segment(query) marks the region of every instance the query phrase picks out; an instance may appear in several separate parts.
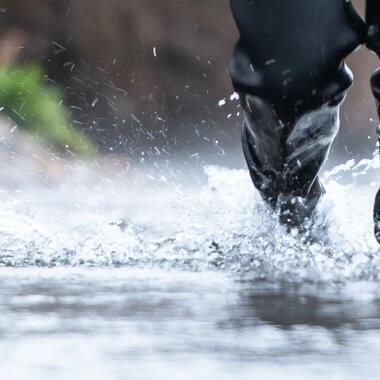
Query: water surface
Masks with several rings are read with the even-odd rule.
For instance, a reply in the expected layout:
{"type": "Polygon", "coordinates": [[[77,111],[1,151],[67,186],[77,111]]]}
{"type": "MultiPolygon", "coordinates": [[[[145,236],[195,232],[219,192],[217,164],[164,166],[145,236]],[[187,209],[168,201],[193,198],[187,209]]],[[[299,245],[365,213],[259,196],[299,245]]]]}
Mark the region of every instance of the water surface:
{"type": "Polygon", "coordinates": [[[328,193],[306,239],[295,232],[286,234],[253,190],[246,171],[206,168],[210,180],[204,188],[191,188],[162,179],[160,186],[148,186],[140,177],[136,180],[96,178],[85,182],[72,178],[61,185],[20,187],[17,191],[5,188],[1,191],[0,242],[0,376],[7,379],[122,379],[135,380],[173,379],[210,380],[269,379],[377,379],[380,368],[380,335],[379,250],[371,231],[371,205],[378,182],[361,182],[362,173],[368,178],[375,162],[348,163],[326,174],[328,193]],[[345,174],[349,169],[352,174],[347,180],[345,174]]]}

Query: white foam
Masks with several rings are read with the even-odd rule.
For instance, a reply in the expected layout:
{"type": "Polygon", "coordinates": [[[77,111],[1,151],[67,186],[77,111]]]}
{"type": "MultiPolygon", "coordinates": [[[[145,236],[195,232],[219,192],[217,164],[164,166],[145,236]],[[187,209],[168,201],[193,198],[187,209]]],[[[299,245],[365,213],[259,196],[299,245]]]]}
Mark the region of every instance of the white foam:
{"type": "Polygon", "coordinates": [[[188,270],[213,270],[244,274],[254,278],[272,280],[327,282],[338,282],[350,280],[377,280],[380,272],[379,248],[372,234],[372,207],[377,181],[367,185],[358,184],[356,178],[358,173],[365,171],[369,179],[378,166],[376,158],[358,163],[347,163],[324,175],[327,192],[311,229],[312,243],[305,243],[297,233],[287,234],[253,188],[246,170],[233,170],[217,167],[207,167],[208,183],[206,187],[187,191],[167,186],[159,192],[137,187],[133,189],[123,182],[107,183],[106,187],[99,186],[89,189],[66,186],[58,189],[32,189],[16,194],[1,193],[2,211],[0,218],[0,263],[11,266],[79,266],[138,266],[161,267],[188,270]]]}

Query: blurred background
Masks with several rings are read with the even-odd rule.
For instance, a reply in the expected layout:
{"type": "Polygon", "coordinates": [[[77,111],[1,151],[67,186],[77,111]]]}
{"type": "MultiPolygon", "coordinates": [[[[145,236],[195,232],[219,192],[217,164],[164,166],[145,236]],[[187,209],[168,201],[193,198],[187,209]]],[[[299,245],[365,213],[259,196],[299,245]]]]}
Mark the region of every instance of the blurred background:
{"type": "MultiPolygon", "coordinates": [[[[205,161],[231,166],[244,165],[240,149],[240,126],[242,119],[236,99],[230,97],[233,92],[227,69],[237,33],[232,20],[227,0],[38,0],[0,0],[0,106],[3,129],[0,139],[3,145],[12,143],[9,134],[17,134],[19,130],[30,132],[46,142],[51,147],[75,156],[83,156],[97,154],[117,155],[135,162],[145,162],[160,159],[174,160],[183,163],[201,163],[205,161]]],[[[335,157],[342,159],[369,155],[374,151],[377,116],[368,83],[371,74],[378,65],[377,58],[362,48],[347,60],[356,77],[355,87],[351,91],[343,108],[341,132],[333,151],[335,157]]],[[[359,0],[354,3],[361,13],[364,9],[364,0],[359,0]]]]}

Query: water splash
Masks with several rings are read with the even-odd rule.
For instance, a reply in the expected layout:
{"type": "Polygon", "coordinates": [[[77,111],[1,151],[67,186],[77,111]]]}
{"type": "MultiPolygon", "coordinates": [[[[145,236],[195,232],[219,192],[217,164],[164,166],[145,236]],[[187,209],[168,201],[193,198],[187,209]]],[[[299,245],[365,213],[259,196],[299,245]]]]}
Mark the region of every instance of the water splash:
{"type": "Polygon", "coordinates": [[[307,240],[295,231],[289,234],[277,223],[276,218],[253,189],[246,170],[233,170],[217,167],[205,167],[209,182],[203,188],[184,191],[180,186],[167,185],[160,189],[149,189],[140,185],[133,186],[126,181],[105,181],[91,187],[67,185],[50,189],[35,188],[16,193],[3,191],[0,195],[2,210],[0,217],[0,264],[6,266],[137,266],[199,271],[212,270],[243,274],[249,278],[298,282],[342,282],[354,280],[378,280],[380,276],[380,259],[378,246],[372,234],[372,204],[379,182],[374,179],[379,165],[376,157],[356,163],[351,161],[324,174],[327,193],[310,228],[310,233],[307,240]],[[359,179],[365,175],[367,182],[362,184],[359,179]]]}

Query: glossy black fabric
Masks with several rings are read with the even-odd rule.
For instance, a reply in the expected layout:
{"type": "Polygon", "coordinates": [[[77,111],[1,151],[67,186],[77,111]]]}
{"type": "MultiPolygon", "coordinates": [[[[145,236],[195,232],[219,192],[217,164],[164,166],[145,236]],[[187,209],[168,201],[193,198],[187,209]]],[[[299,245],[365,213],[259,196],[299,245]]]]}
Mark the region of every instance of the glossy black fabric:
{"type": "MultiPolygon", "coordinates": [[[[368,39],[367,44],[368,48],[373,51],[380,57],[380,0],[367,0],[367,8],[366,17],[368,28],[368,39]]],[[[373,76],[371,81],[373,93],[379,104],[380,100],[380,73],[378,70],[373,76]]],[[[380,116],[380,108],[378,108],[379,114],[380,116]]]]}
{"type": "Polygon", "coordinates": [[[368,42],[367,44],[369,48],[375,52],[380,56],[380,0],[367,0],[367,4],[366,19],[369,31],[368,36],[368,42]]]}
{"type": "MultiPolygon", "coordinates": [[[[380,57],[380,0],[367,0],[367,8],[366,17],[368,28],[368,41],[367,46],[372,50],[380,57]]],[[[374,212],[375,232],[375,237],[380,244],[380,189],[375,200],[374,212]]],[[[376,99],[377,106],[379,115],[380,117],[380,70],[378,70],[372,77],[371,81],[372,89],[374,95],[376,99]]],[[[379,144],[380,142],[380,126],[377,132],[379,137],[379,144]]]]}
{"type": "Polygon", "coordinates": [[[310,218],[320,198],[324,192],[324,188],[318,178],[319,171],[326,158],[333,140],[338,132],[339,120],[339,105],[334,103],[325,105],[317,110],[307,113],[288,125],[281,122],[271,105],[263,99],[251,95],[241,94],[242,104],[246,114],[246,121],[243,126],[242,133],[243,148],[252,180],[266,202],[279,213],[280,221],[290,226],[300,226],[306,218],[310,218]]]}
{"type": "Polygon", "coordinates": [[[352,84],[352,76],[343,63],[344,58],[366,40],[366,27],[348,0],[231,0],[231,6],[240,35],[230,67],[230,72],[234,86],[237,91],[256,95],[263,98],[274,104],[278,113],[293,114],[297,111],[303,112],[317,107],[346,90],[352,84]]]}
{"type": "Polygon", "coordinates": [[[352,76],[344,63],[344,58],[366,40],[367,32],[365,24],[355,12],[350,2],[345,0],[231,0],[231,6],[240,35],[230,67],[230,71],[234,87],[239,92],[246,117],[242,134],[244,151],[253,183],[270,206],[279,213],[280,220],[290,226],[298,226],[311,216],[323,192],[323,187],[318,178],[319,170],[326,158],[337,131],[339,117],[339,106],[344,97],[345,92],[352,83],[352,76]]]}

